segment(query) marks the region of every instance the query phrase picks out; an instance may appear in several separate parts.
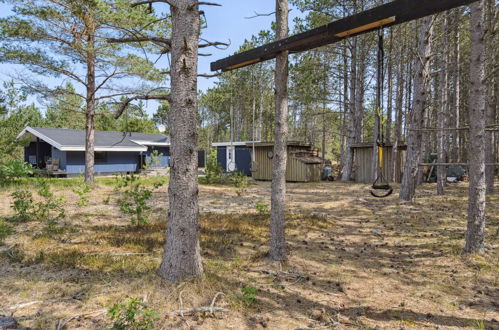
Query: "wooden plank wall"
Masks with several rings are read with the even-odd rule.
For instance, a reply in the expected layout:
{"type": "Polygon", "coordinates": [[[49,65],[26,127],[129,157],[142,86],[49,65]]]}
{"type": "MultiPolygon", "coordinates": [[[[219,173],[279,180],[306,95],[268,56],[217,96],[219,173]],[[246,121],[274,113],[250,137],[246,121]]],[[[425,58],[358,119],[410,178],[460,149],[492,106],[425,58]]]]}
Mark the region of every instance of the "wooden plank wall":
{"type": "MultiPolygon", "coordinates": [[[[358,148],[354,148],[354,178],[355,182],[364,183],[372,183],[375,179],[373,176],[373,147],[360,147],[358,148]]],[[[391,178],[392,168],[392,146],[384,147],[383,168],[383,174],[385,178],[391,178]]],[[[405,158],[405,150],[400,150],[398,154],[396,173],[396,181],[401,183],[403,165],[405,158]]]]}
{"type": "MultiPolygon", "coordinates": [[[[316,182],[320,181],[320,174],[322,166],[319,164],[306,164],[293,157],[291,153],[293,151],[302,150],[302,148],[290,146],[288,149],[288,157],[286,173],[286,180],[292,182],[316,182]]],[[[272,180],[272,159],[268,158],[268,152],[273,150],[273,146],[260,146],[255,148],[255,159],[257,163],[257,171],[251,173],[255,180],[272,180]]]]}

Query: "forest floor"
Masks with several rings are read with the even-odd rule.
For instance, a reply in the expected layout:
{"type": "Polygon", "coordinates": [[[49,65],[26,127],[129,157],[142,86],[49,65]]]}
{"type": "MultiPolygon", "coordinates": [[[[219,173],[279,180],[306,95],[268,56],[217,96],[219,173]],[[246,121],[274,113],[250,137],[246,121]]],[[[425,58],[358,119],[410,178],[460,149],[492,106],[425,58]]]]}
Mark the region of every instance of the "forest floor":
{"type": "MultiPolygon", "coordinates": [[[[159,315],[153,322],[156,329],[208,329],[325,329],[329,328],[382,329],[499,329],[499,193],[488,197],[486,249],[484,255],[462,256],[467,209],[467,185],[463,183],[449,185],[445,196],[436,196],[434,184],[425,184],[419,189],[415,203],[401,203],[395,195],[385,199],[370,197],[367,185],[333,182],[288,185],[287,240],[289,244],[289,260],[281,265],[267,259],[269,217],[263,205],[269,205],[270,185],[267,181],[252,184],[238,197],[235,187],[200,185],[201,241],[204,275],[178,284],[163,281],[157,274],[163,251],[167,209],[167,186],[154,189],[150,224],[137,228],[130,226],[129,216],[122,214],[116,204],[116,193],[109,182],[103,180],[92,189],[87,206],[77,206],[78,197],[69,182],[52,184],[54,193],[65,198],[66,219],[50,230],[44,222],[5,222],[11,231],[0,243],[0,315],[12,315],[22,326],[37,329],[100,329],[113,326],[107,313],[111,306],[132,297],[140,299],[159,315]],[[212,305],[230,311],[193,315],[172,315],[173,310],[212,305]]],[[[3,188],[0,192],[0,219],[13,217],[10,195],[16,188],[3,188]]]]}

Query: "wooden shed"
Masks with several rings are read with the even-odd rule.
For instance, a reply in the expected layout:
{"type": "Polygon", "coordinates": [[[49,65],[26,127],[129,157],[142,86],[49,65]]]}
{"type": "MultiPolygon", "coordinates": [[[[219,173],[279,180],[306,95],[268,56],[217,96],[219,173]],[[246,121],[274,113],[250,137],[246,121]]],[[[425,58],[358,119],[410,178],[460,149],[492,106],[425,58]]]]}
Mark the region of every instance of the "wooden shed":
{"type": "MultiPolygon", "coordinates": [[[[319,182],[321,177],[321,173],[323,165],[323,159],[318,156],[316,151],[308,144],[296,142],[288,142],[287,154],[288,158],[286,173],[286,181],[293,182],[319,182]]],[[[259,142],[261,143],[255,143],[255,163],[252,169],[252,175],[255,180],[272,180],[272,164],[274,143],[259,142]]],[[[252,143],[247,145],[252,148],[252,143]]]]}
{"type": "MultiPolygon", "coordinates": [[[[373,150],[373,144],[369,143],[364,143],[360,144],[352,145],[354,161],[353,166],[354,166],[353,171],[354,181],[361,183],[372,183],[376,178],[373,177],[373,166],[374,162],[373,159],[374,155],[373,150]]],[[[392,176],[392,155],[393,145],[387,145],[384,147],[383,168],[383,174],[385,178],[390,179],[392,176]]],[[[406,145],[400,145],[398,148],[398,161],[397,159],[395,178],[396,182],[401,182],[405,160],[406,150],[406,145]]]]}

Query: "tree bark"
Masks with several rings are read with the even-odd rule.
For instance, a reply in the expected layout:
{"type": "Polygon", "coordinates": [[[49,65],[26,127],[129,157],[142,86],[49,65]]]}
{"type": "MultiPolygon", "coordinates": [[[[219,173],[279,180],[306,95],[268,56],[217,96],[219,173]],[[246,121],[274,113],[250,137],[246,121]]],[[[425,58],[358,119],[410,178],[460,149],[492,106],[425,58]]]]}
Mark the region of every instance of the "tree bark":
{"type": "Polygon", "coordinates": [[[418,53],[414,68],[415,72],[414,83],[414,96],[412,110],[410,113],[410,128],[408,136],[406,160],[399,197],[403,200],[409,201],[414,198],[419,170],[418,164],[421,160],[422,138],[422,132],[419,130],[422,126],[425,120],[425,112],[427,96],[427,87],[429,80],[429,67],[431,52],[431,43],[433,27],[432,26],[432,17],[426,17],[421,20],[421,25],[419,29],[418,53]]]}
{"type": "MultiPolygon", "coordinates": [[[[347,114],[349,101],[348,100],[348,61],[346,47],[346,42],[344,41],[342,45],[343,70],[343,74],[342,78],[343,82],[343,88],[341,108],[342,109],[341,116],[341,162],[340,167],[342,170],[339,176],[341,176],[346,165],[347,147],[347,141],[346,137],[347,129],[347,114]]],[[[338,178],[343,180],[343,177],[338,178]]]]}
{"type": "MultiPolygon", "coordinates": [[[[402,136],[403,106],[404,78],[403,52],[405,48],[404,48],[403,43],[398,50],[398,61],[397,65],[396,80],[397,85],[396,89],[395,112],[396,112],[394,138],[394,142],[392,150],[392,176],[391,181],[396,182],[397,180],[396,173],[397,173],[399,164],[398,160],[399,156],[399,150],[398,150],[401,140],[402,136]]],[[[398,31],[400,32],[400,28],[398,31]]]]}
{"type": "Polygon", "coordinates": [[[470,21],[471,35],[470,72],[470,91],[468,100],[469,116],[469,141],[468,145],[469,149],[468,155],[469,159],[469,186],[468,209],[468,221],[466,235],[466,242],[464,250],[467,253],[482,252],[484,247],[486,194],[485,175],[485,97],[484,74],[484,34],[485,30],[484,7],[485,1],[483,0],[471,5],[471,23],[470,21]]]}
{"type": "MultiPolygon", "coordinates": [[[[272,182],[271,211],[270,232],[271,236],[270,243],[270,255],[271,259],[279,261],[286,260],[287,256],[287,250],[285,236],[285,206],[286,184],[287,148],[288,123],[288,52],[284,52],[276,56],[275,83],[276,88],[275,103],[276,111],[275,120],[276,124],[275,131],[275,140],[273,161],[272,168],[272,182]]],[[[288,37],[288,0],[276,0],[276,39],[279,40],[288,37]]]]}
{"type": "Polygon", "coordinates": [[[87,31],[87,47],[86,52],[87,60],[86,103],[86,110],[85,115],[86,117],[85,132],[86,137],[85,142],[85,177],[84,179],[86,184],[93,184],[94,180],[94,166],[95,160],[94,156],[95,142],[95,101],[96,83],[95,64],[96,60],[95,49],[95,28],[93,20],[91,16],[84,17],[87,31]]]}
{"type": "Polygon", "coordinates": [[[169,215],[163,259],[158,273],[168,281],[178,281],[187,277],[200,275],[203,271],[200,253],[199,232],[198,184],[197,177],[197,87],[198,47],[200,28],[198,1],[194,0],[172,1],[171,9],[172,23],[171,104],[170,118],[171,153],[171,165],[169,189],[169,215]]]}
{"type": "MultiPolygon", "coordinates": [[[[443,163],[447,162],[448,148],[448,132],[443,128],[448,128],[448,119],[450,114],[448,110],[449,94],[449,72],[450,68],[449,63],[450,58],[449,55],[449,41],[448,36],[450,32],[449,25],[449,14],[445,13],[443,25],[442,56],[443,60],[441,65],[440,84],[441,95],[439,108],[437,112],[437,119],[438,127],[442,129],[442,130],[437,131],[437,151],[438,163],[443,163]]],[[[439,166],[437,169],[437,195],[443,195],[447,179],[447,168],[443,166],[439,166]]]]}
{"type": "Polygon", "coordinates": [[[392,143],[392,124],[393,102],[393,33],[391,28],[390,30],[389,37],[389,41],[387,65],[387,81],[388,85],[387,94],[387,109],[386,130],[386,134],[385,138],[387,143],[392,143]]]}
{"type": "Polygon", "coordinates": [[[348,130],[347,132],[348,136],[345,150],[344,165],[342,169],[342,174],[341,181],[348,181],[352,179],[353,163],[353,153],[352,146],[355,142],[356,108],[355,108],[357,72],[357,66],[356,62],[357,56],[357,37],[353,37],[350,49],[351,60],[350,61],[350,84],[347,84],[349,89],[349,97],[348,101],[345,98],[345,102],[348,102],[345,114],[346,120],[348,124],[348,130]]]}
{"type": "MultiPolygon", "coordinates": [[[[494,1],[487,0],[485,10],[487,37],[485,41],[486,47],[485,53],[486,57],[484,62],[488,72],[493,72],[495,65],[497,49],[494,38],[495,36],[495,26],[496,22],[495,15],[495,8],[494,1]]],[[[497,79],[497,75],[491,75],[486,83],[486,124],[491,125],[496,124],[495,113],[496,109],[495,96],[496,88],[495,79],[497,79]]],[[[495,132],[491,131],[486,132],[485,143],[486,163],[494,163],[496,159],[495,148],[495,132]]],[[[485,169],[486,185],[486,194],[493,194],[494,190],[494,179],[496,168],[492,166],[487,166],[485,169]]]]}

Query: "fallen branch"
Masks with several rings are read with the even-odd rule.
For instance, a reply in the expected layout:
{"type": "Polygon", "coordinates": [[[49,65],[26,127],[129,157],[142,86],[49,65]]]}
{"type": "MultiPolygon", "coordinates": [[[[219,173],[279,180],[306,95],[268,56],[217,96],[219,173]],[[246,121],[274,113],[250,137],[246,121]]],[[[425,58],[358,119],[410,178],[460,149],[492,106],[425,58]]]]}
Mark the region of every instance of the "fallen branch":
{"type": "Polygon", "coordinates": [[[198,313],[209,313],[213,314],[215,312],[229,312],[231,311],[225,308],[217,307],[204,306],[202,307],[193,308],[182,310],[177,310],[172,312],[172,314],[177,315],[193,314],[198,313]]]}
{"type": "Polygon", "coordinates": [[[19,308],[22,308],[37,304],[40,304],[44,302],[45,301],[30,301],[32,302],[23,303],[19,304],[9,307],[10,310],[15,310],[19,308]]]}
{"type": "Polygon", "coordinates": [[[185,314],[205,313],[209,313],[213,315],[214,315],[214,312],[231,312],[228,309],[214,306],[217,298],[225,293],[221,292],[217,292],[209,306],[196,307],[196,308],[183,309],[183,305],[182,296],[183,291],[182,290],[179,294],[180,309],[174,311],[171,313],[175,315],[179,315],[183,318],[185,314]]]}
{"type": "Polygon", "coordinates": [[[127,253],[101,253],[95,252],[97,253],[91,253],[87,255],[91,256],[95,256],[102,255],[114,257],[115,256],[130,256],[139,255],[137,256],[144,255],[149,255],[152,253],[135,253],[131,252],[127,253]]]}
{"type": "Polygon", "coordinates": [[[103,309],[99,310],[98,310],[81,314],[75,315],[65,319],[60,319],[58,322],[56,329],[57,330],[63,329],[63,327],[71,321],[77,318],[82,317],[86,317],[92,315],[99,315],[107,312],[107,310],[103,309]]]}

